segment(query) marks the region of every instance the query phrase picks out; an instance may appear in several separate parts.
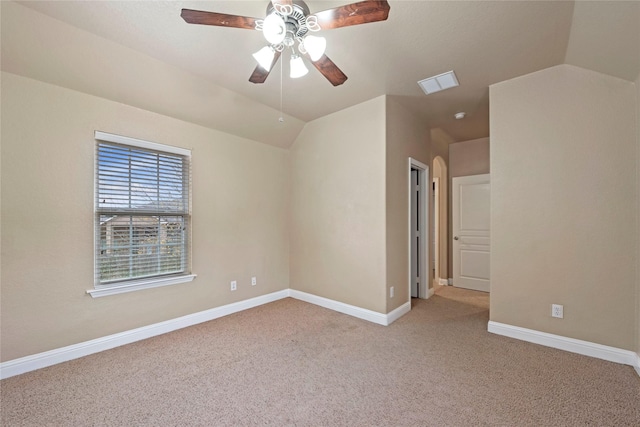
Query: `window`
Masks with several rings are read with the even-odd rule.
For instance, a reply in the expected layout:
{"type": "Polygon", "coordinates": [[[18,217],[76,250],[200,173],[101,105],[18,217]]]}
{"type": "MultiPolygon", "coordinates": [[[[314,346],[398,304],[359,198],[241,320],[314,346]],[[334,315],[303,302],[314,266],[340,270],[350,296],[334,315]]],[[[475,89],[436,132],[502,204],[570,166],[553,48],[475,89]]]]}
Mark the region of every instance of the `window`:
{"type": "Polygon", "coordinates": [[[96,245],[95,254],[95,289],[88,291],[93,297],[189,281],[194,277],[190,271],[189,247],[190,225],[190,151],[182,149],[96,131],[97,142],[95,220],[96,245]]]}

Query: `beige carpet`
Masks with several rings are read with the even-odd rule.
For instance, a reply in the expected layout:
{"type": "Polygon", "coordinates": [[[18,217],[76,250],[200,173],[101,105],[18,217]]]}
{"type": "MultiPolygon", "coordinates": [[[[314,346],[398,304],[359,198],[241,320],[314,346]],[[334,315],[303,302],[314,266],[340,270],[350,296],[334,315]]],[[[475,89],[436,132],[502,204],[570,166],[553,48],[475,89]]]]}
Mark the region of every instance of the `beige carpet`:
{"type": "Polygon", "coordinates": [[[386,328],[292,299],[287,299],[186,329],[1,381],[1,421],[3,426],[187,426],[242,426],[246,425],[309,426],[640,426],[640,380],[631,367],[594,359],[487,333],[488,295],[446,287],[429,300],[414,301],[413,311],[386,328]]]}

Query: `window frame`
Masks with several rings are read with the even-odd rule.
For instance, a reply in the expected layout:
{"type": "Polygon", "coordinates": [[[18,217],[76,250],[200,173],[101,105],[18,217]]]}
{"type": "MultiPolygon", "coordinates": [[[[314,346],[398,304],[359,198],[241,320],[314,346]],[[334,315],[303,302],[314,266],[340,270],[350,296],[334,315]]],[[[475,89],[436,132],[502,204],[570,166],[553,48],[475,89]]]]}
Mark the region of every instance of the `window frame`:
{"type": "MultiPolygon", "coordinates": [[[[197,276],[191,272],[191,176],[190,172],[191,150],[98,131],[95,131],[94,138],[95,149],[94,182],[93,215],[94,247],[93,251],[94,267],[94,287],[85,292],[93,297],[99,297],[176,284],[190,282],[197,276]],[[100,226],[100,217],[105,213],[99,210],[97,201],[98,189],[98,153],[100,142],[113,143],[139,149],[148,150],[155,153],[159,152],[181,156],[185,158],[190,165],[185,177],[188,186],[187,213],[177,214],[170,211],[163,212],[159,211],[148,216],[169,217],[182,217],[187,221],[186,238],[184,245],[184,251],[186,251],[186,262],[183,272],[172,274],[156,274],[152,276],[114,281],[109,283],[100,283],[98,269],[100,268],[98,260],[98,253],[101,249],[100,226]]],[[[127,212],[122,212],[122,216],[126,216],[127,212]]]]}

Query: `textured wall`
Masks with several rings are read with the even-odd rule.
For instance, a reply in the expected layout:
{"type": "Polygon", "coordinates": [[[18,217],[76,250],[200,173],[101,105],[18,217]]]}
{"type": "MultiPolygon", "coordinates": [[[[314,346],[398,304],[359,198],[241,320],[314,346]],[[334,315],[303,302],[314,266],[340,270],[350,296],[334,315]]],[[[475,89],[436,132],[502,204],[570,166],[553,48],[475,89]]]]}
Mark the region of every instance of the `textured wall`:
{"type": "Polygon", "coordinates": [[[637,239],[636,248],[636,301],[637,305],[636,312],[636,351],[640,356],[640,73],[635,81],[636,93],[636,127],[637,137],[636,154],[637,158],[636,165],[636,186],[637,190],[636,194],[637,200],[636,212],[637,216],[636,223],[636,235],[637,239]]]}
{"type": "Polygon", "coordinates": [[[489,138],[481,138],[473,140],[449,144],[449,151],[450,177],[454,177],[484,174],[490,173],[490,142],[489,138]]]}
{"type": "MultiPolygon", "coordinates": [[[[416,117],[399,103],[391,98],[387,98],[386,111],[386,233],[387,292],[387,312],[391,311],[405,303],[409,300],[409,267],[408,235],[409,231],[408,216],[409,209],[408,200],[408,173],[409,167],[408,158],[411,157],[428,166],[431,174],[430,157],[430,143],[427,127],[416,117]],[[390,298],[388,289],[393,285],[395,290],[395,296],[390,298]]],[[[430,231],[427,236],[427,242],[431,242],[430,231]]],[[[426,177],[427,186],[431,177],[426,177]]]]}
{"type": "Polygon", "coordinates": [[[303,121],[286,115],[284,124],[275,120],[280,114],[277,109],[271,108],[181,69],[121,45],[42,14],[15,2],[1,1],[0,5],[2,12],[2,70],[97,96],[226,132],[281,147],[289,147],[304,125],[303,121]],[[251,126],[247,126],[247,117],[251,117],[251,126]]]}
{"type": "Polygon", "coordinates": [[[288,181],[289,155],[287,151],[103,99],[7,73],[2,73],[1,160],[2,205],[1,310],[1,354],[4,361],[128,330],[260,295],[288,288],[288,181]],[[193,223],[192,256],[193,272],[198,275],[194,282],[93,299],[84,292],[93,287],[94,130],[98,130],[193,149],[193,223]],[[238,280],[238,291],[230,293],[229,280],[238,280]],[[256,275],[259,286],[250,287],[250,277],[256,275]]]}
{"type": "Polygon", "coordinates": [[[630,350],[635,348],[636,237],[634,232],[636,216],[636,93],[632,83],[569,65],[562,65],[491,86],[491,230],[492,234],[491,273],[491,320],[504,323],[630,350]],[[550,313],[551,303],[564,304],[564,319],[551,318],[550,313]]]}
{"type": "Polygon", "coordinates": [[[307,123],[291,149],[291,239],[290,278],[291,288],[386,314],[385,278],[385,96],[371,100],[307,123]]]}

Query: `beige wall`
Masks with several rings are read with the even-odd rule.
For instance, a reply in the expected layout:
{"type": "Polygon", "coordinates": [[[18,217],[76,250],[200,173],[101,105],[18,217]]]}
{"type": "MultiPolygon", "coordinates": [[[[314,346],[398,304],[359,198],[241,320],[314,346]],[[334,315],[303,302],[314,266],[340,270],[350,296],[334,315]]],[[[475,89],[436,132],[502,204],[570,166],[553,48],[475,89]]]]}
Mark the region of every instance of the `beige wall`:
{"type": "MultiPolygon", "coordinates": [[[[387,97],[386,106],[386,242],[386,296],[387,300],[386,313],[394,310],[409,300],[409,264],[408,235],[409,231],[408,216],[409,209],[408,190],[409,157],[413,158],[430,167],[430,145],[427,127],[412,113],[391,97],[387,97]],[[390,298],[389,287],[394,286],[394,297],[390,298]]],[[[431,180],[426,176],[427,185],[431,180]]],[[[427,242],[432,241],[428,237],[427,242]]]]}
{"type": "MultiPolygon", "coordinates": [[[[453,223],[452,216],[452,196],[451,192],[452,186],[452,177],[458,177],[490,173],[490,140],[489,137],[449,144],[449,162],[450,166],[449,173],[449,195],[448,199],[449,215],[449,224],[448,235],[453,239],[453,231],[451,227],[453,223]]],[[[453,278],[453,263],[451,262],[448,267],[448,278],[453,278]]],[[[449,248],[449,259],[453,260],[452,244],[449,248]]]]}
{"type": "Polygon", "coordinates": [[[636,127],[637,137],[636,154],[637,158],[636,163],[636,176],[637,200],[636,213],[637,217],[636,222],[636,235],[637,239],[636,248],[636,301],[637,305],[636,312],[636,351],[640,356],[640,73],[635,81],[636,95],[636,127]]]}
{"type": "Polygon", "coordinates": [[[291,149],[291,241],[290,278],[291,288],[297,290],[386,314],[385,227],[385,97],[383,96],[307,123],[291,149]]]}
{"type": "Polygon", "coordinates": [[[637,204],[635,106],[636,94],[632,83],[569,65],[561,65],[491,86],[491,225],[492,235],[491,270],[492,280],[490,318],[494,321],[629,350],[635,347],[636,238],[634,234],[637,204]],[[564,304],[564,319],[551,318],[550,313],[551,303],[564,304]]]}
{"type": "Polygon", "coordinates": [[[450,177],[456,177],[490,173],[490,143],[489,138],[481,138],[479,139],[449,144],[449,151],[450,177]]]}
{"type": "Polygon", "coordinates": [[[2,257],[1,262],[1,354],[4,361],[73,344],[288,288],[288,205],[289,153],[283,150],[100,98],[3,72],[1,108],[2,257]],[[193,270],[198,276],[194,282],[93,299],[84,292],[93,285],[94,129],[193,149],[193,270]],[[229,280],[238,280],[238,290],[232,293],[229,289],[229,280]],[[257,276],[258,286],[250,287],[250,277],[257,276]]]}
{"type": "Polygon", "coordinates": [[[285,148],[289,147],[304,125],[302,121],[285,114],[284,124],[278,121],[279,111],[225,88],[212,83],[208,80],[119,44],[47,16],[15,2],[0,0],[2,43],[2,70],[56,85],[79,91],[226,132],[246,138],[285,148]],[[247,126],[247,117],[251,117],[251,126],[247,126]]]}

